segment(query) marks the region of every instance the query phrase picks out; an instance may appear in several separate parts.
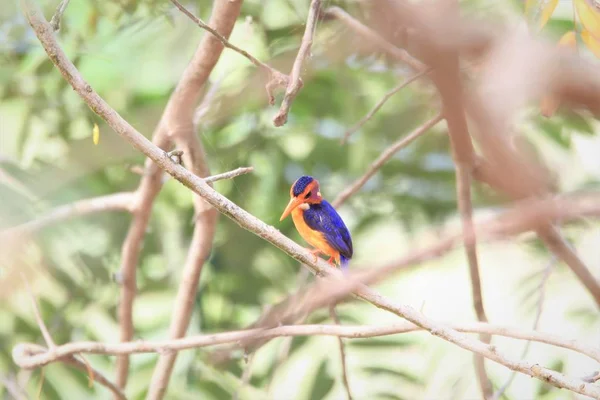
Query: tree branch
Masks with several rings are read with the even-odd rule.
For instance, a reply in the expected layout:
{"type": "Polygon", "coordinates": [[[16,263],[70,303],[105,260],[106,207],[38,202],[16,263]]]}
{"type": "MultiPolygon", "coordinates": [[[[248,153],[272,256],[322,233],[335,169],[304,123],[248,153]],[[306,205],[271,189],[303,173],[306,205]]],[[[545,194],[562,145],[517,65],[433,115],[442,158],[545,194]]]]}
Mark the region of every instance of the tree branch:
{"type": "Polygon", "coordinates": [[[431,69],[425,69],[425,70],[418,72],[401,83],[386,93],[382,99],[360,120],[353,126],[346,131],[341,141],[341,145],[347,143],[349,137],[359,129],[374,116],[375,113],[395,94],[408,85],[431,71],[431,69]]]}
{"type": "MultiPolygon", "coordinates": [[[[565,377],[561,374],[532,364],[510,360],[498,353],[496,348],[467,337],[452,329],[430,320],[410,307],[391,303],[373,291],[353,281],[348,285],[338,285],[338,282],[350,279],[341,276],[339,272],[330,268],[324,260],[315,261],[311,253],[284,236],[274,228],[262,222],[210,188],[204,181],[178,164],[173,163],[164,151],[155,146],[131,126],[99,96],[83,78],[58,45],[47,22],[29,0],[20,0],[24,6],[26,17],[50,58],[69,83],[92,110],[105,120],[111,127],[134,147],[142,152],[171,175],[198,194],[220,211],[244,228],[267,240],[297,260],[304,263],[316,272],[335,276],[336,285],[341,286],[344,291],[358,286],[357,295],[381,308],[400,316],[426,329],[431,333],[470,351],[479,353],[488,358],[508,367],[545,381],[555,386],[567,388],[578,393],[600,398],[600,389],[577,379],[565,377]]],[[[581,203],[573,205],[568,209],[555,209],[557,201],[549,201],[545,210],[539,201],[531,216],[518,214],[518,221],[511,220],[512,225],[505,221],[504,229],[508,231],[525,228],[542,216],[541,211],[567,214],[578,211],[578,216],[598,209],[598,202],[591,203],[585,198],[581,203]]],[[[453,247],[456,237],[451,237],[426,251],[417,252],[401,261],[409,263],[453,247]]],[[[398,262],[394,262],[364,274],[371,279],[388,274],[400,267],[398,262]]],[[[489,233],[493,233],[490,227],[486,227],[489,233]]]]}
{"type": "Polygon", "coordinates": [[[384,150],[376,160],[371,165],[367,172],[338,195],[332,203],[333,207],[338,207],[344,203],[347,199],[361,189],[368,180],[392,157],[399,151],[407,146],[434,126],[443,119],[443,115],[439,114],[425,123],[406,136],[400,139],[384,150]]]}
{"type": "Polygon", "coordinates": [[[342,9],[336,6],[325,9],[325,14],[336,18],[377,47],[381,51],[386,53],[398,60],[407,64],[417,72],[422,72],[427,68],[425,65],[413,57],[406,51],[392,44],[370,28],[347,13],[342,9]]]}
{"type": "Polygon", "coordinates": [[[305,29],[301,44],[290,74],[285,94],[280,108],[277,114],[273,117],[273,122],[276,127],[282,126],[287,122],[288,114],[291,108],[291,104],[297,95],[303,84],[300,76],[303,62],[310,53],[321,5],[321,0],[311,0],[310,6],[305,29]]]}
{"type": "Polygon", "coordinates": [[[290,78],[276,69],[267,64],[260,61],[246,51],[230,43],[227,38],[230,35],[223,35],[205,23],[188,10],[176,0],[170,0],[178,9],[188,17],[197,25],[201,28],[209,32],[221,42],[223,46],[232,50],[245,57],[253,64],[257,67],[262,69],[268,73],[269,79],[265,87],[269,100],[269,104],[274,105],[274,96],[273,91],[278,88],[287,86],[290,78]]]}
{"type": "MultiPolygon", "coordinates": [[[[539,295],[536,314],[534,320],[532,330],[537,331],[544,305],[546,285],[557,259],[553,256],[544,271],[539,287],[539,295]]],[[[500,399],[516,377],[516,373],[514,370],[510,377],[494,394],[491,400],[498,400],[500,399]]],[[[527,341],[525,346],[521,355],[522,359],[526,357],[530,347],[531,341],[527,341]]]]}
{"type": "Polygon", "coordinates": [[[131,211],[131,209],[134,197],[134,193],[128,192],[119,193],[87,199],[80,200],[75,202],[57,207],[36,219],[0,232],[0,237],[7,237],[15,235],[25,235],[32,234],[52,224],[77,217],[100,212],[111,211],[131,211]]]}
{"type": "MultiPolygon", "coordinates": [[[[195,18],[195,22],[201,27],[209,31],[212,35],[204,35],[192,60],[186,68],[178,85],[166,108],[164,122],[170,136],[175,142],[176,147],[183,150],[183,163],[197,177],[207,177],[210,172],[203,145],[196,135],[194,116],[201,91],[224,48],[240,13],[242,0],[235,2],[223,1],[214,3],[210,23],[214,29],[195,18]]],[[[219,212],[200,197],[194,195],[195,223],[194,230],[175,301],[169,332],[169,338],[176,339],[184,336],[192,315],[201,272],[205,261],[210,255],[219,212]]],[[[152,377],[147,394],[148,399],[158,400],[164,397],[178,353],[161,353],[152,377]]],[[[195,17],[179,4],[176,0],[171,1],[191,19],[195,17]]]]}
{"type": "MultiPolygon", "coordinates": [[[[335,336],[350,339],[359,339],[393,335],[419,331],[424,329],[412,323],[404,322],[387,326],[313,325],[296,325],[284,326],[268,329],[253,329],[212,334],[194,335],[179,339],[154,341],[137,340],[132,342],[118,343],[84,342],[75,342],[58,346],[53,350],[49,351],[38,345],[22,343],[14,347],[13,354],[13,360],[22,368],[29,369],[41,367],[56,361],[63,357],[80,353],[91,354],[114,355],[168,352],[214,346],[237,342],[251,337],[260,338],[288,337],[297,336],[335,336]]],[[[587,345],[576,340],[564,339],[558,336],[542,332],[486,323],[474,322],[459,324],[450,323],[447,325],[458,332],[467,333],[482,333],[522,340],[527,340],[546,344],[574,351],[600,362],[600,348],[587,345]]]]}
{"type": "MultiPolygon", "coordinates": [[[[488,322],[484,308],[478,260],[476,246],[476,239],[473,229],[471,195],[471,177],[467,166],[457,161],[456,166],[456,179],[458,204],[461,216],[465,250],[468,262],[471,281],[473,304],[478,321],[483,322],[488,322]]],[[[474,360],[475,370],[484,399],[490,399],[493,394],[493,387],[487,375],[485,368],[484,358],[479,355],[474,355],[474,360]]],[[[485,343],[489,344],[491,340],[490,335],[480,335],[480,340],[485,343]]]]}
{"type": "Polygon", "coordinates": [[[61,1],[57,7],[55,13],[52,17],[50,21],[50,25],[51,25],[54,31],[58,31],[60,28],[60,23],[63,15],[67,8],[70,1],[71,0],[61,0],[61,1]]]}
{"type": "MultiPolygon", "coordinates": [[[[342,374],[343,382],[346,392],[348,400],[352,400],[352,396],[349,383],[347,368],[345,349],[344,343],[341,337],[338,335],[337,339],[340,352],[340,358],[342,370],[342,374]]],[[[335,309],[335,306],[331,306],[329,310],[331,318],[336,326],[341,326],[340,321],[335,309]]]]}
{"type": "MultiPolygon", "coordinates": [[[[92,367],[86,362],[82,361],[75,357],[77,355],[73,353],[59,358],[56,358],[55,361],[59,361],[65,364],[70,365],[87,373],[90,380],[90,384],[95,380],[113,392],[115,398],[122,400],[126,400],[126,398],[122,391],[116,385],[110,381],[100,372],[92,367]]],[[[57,347],[51,336],[47,327],[41,315],[41,313],[35,297],[31,288],[24,274],[21,274],[29,295],[37,324],[47,345],[50,352],[56,351],[57,347]]],[[[47,351],[43,347],[32,344],[29,344],[30,348],[36,348],[42,351],[47,351]]]]}

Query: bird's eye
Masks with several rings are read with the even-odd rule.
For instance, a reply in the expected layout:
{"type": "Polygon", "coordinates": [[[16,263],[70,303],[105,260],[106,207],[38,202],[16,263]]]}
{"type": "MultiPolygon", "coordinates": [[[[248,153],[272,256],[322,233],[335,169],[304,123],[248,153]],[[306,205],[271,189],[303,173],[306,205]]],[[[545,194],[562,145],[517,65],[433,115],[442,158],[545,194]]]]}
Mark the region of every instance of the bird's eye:
{"type": "Polygon", "coordinates": [[[310,191],[305,195],[305,199],[307,199],[311,196],[312,192],[310,191]]]}

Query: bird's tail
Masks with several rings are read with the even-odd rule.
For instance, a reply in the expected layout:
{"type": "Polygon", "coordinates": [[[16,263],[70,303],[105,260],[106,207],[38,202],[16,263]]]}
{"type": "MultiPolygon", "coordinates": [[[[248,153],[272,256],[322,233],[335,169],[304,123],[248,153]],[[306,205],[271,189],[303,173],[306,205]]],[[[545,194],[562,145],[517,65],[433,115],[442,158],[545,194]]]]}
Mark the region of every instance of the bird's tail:
{"type": "Polygon", "coordinates": [[[347,273],[350,260],[351,259],[347,258],[340,254],[340,264],[342,272],[347,273]]]}

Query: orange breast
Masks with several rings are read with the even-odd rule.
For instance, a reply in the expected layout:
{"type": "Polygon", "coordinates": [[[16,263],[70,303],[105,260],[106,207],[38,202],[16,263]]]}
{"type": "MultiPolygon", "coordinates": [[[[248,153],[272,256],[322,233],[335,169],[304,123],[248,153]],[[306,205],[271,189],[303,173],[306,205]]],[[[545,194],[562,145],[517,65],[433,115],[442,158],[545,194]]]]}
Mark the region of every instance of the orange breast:
{"type": "Polygon", "coordinates": [[[292,211],[292,218],[296,228],[304,240],[327,255],[335,257],[336,260],[339,259],[339,252],[329,245],[321,232],[314,230],[307,225],[303,217],[303,211],[299,206],[292,211]]]}

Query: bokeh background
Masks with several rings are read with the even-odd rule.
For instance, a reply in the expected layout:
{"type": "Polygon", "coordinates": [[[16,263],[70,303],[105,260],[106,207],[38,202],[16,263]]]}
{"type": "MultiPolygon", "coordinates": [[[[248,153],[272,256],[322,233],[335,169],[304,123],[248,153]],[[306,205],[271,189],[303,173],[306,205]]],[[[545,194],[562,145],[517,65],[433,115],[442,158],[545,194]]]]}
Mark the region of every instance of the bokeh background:
{"type": "MultiPolygon", "coordinates": [[[[287,125],[277,129],[270,122],[277,109],[267,104],[261,78],[246,59],[226,49],[210,79],[216,94],[198,128],[213,174],[252,165],[255,173],[216,183],[215,188],[240,206],[302,244],[290,220],[277,221],[289,198],[289,186],[302,173],[319,178],[323,195],[330,200],[365,171],[383,149],[436,114],[439,106],[432,88],[424,79],[397,93],[345,146],[339,143],[346,129],[359,120],[387,91],[411,74],[408,69],[379,55],[336,21],[319,21],[314,47],[304,69],[305,85],[295,101],[287,125]]],[[[0,230],[34,219],[56,206],[82,199],[136,189],[140,178],[131,168],[143,165],[144,158],[108,128],[83,103],[53,67],[26,22],[15,1],[8,0],[0,8],[0,230]],[[99,144],[91,141],[94,122],[100,126],[99,144]]],[[[88,387],[86,374],[57,363],[33,372],[20,371],[12,362],[11,349],[21,341],[43,343],[20,272],[25,271],[56,343],[83,340],[118,342],[117,304],[120,287],[114,277],[119,268],[121,247],[131,218],[126,212],[106,212],[55,224],[38,233],[33,241],[0,253],[0,398],[12,398],[3,386],[18,384],[34,399],[107,399],[110,393],[100,386],[88,387]]],[[[59,41],[92,87],[142,133],[150,136],[174,87],[204,33],[164,0],[72,1],[63,18],[59,41]]],[[[398,154],[339,210],[354,236],[356,269],[398,257],[432,240],[445,229],[458,226],[454,171],[445,124],[441,123],[398,154]]],[[[551,264],[539,329],[600,346],[600,316],[594,302],[564,265],[556,263],[534,236],[526,234],[509,241],[479,244],[484,303],[490,322],[531,329],[537,311],[542,277],[551,264]]],[[[289,359],[276,366],[285,339],[275,339],[256,353],[250,387],[239,388],[244,364],[241,355],[223,369],[209,363],[209,348],[181,352],[168,390],[168,399],[230,399],[237,390],[241,399],[345,399],[336,339],[328,337],[293,338],[289,359]]],[[[189,334],[240,329],[255,321],[265,307],[284,298],[307,279],[297,261],[221,216],[211,256],[203,271],[189,334]]],[[[350,383],[356,399],[476,399],[481,395],[473,371],[472,354],[422,332],[379,338],[346,341],[350,383]]],[[[193,208],[190,190],[169,179],[156,200],[138,268],[138,294],[134,308],[135,337],[152,340],[166,337],[177,286],[193,228],[193,208]]],[[[600,179],[600,142],[597,123],[586,115],[562,111],[550,119],[542,118],[535,103],[521,114],[517,126],[526,144],[554,174],[559,191],[574,191],[598,186],[600,179]]],[[[469,274],[463,251],[459,250],[389,279],[377,288],[395,301],[412,305],[434,319],[450,322],[474,321],[469,274]]],[[[290,66],[304,31],[308,0],[246,0],[230,41],[285,70],[290,66]]],[[[580,354],[533,343],[525,359],[577,376],[588,375],[599,367],[580,354]]],[[[563,229],[594,275],[600,276],[599,224],[584,219],[563,229]]],[[[463,11],[483,18],[512,20],[523,13],[522,1],[462,0],[463,11]]],[[[504,399],[568,399],[576,397],[519,374],[506,393],[504,399]]],[[[343,324],[382,324],[398,322],[398,317],[353,300],[337,307],[343,324]]],[[[157,355],[133,355],[127,394],[133,399],[143,399],[157,355]]],[[[554,41],[574,26],[571,1],[562,1],[541,34],[554,41]]],[[[477,218],[497,212],[507,203],[479,184],[473,194],[477,218]]],[[[520,358],[525,342],[494,337],[494,342],[514,358],[520,358]]],[[[107,356],[87,356],[92,365],[113,377],[115,359],[107,356]]],[[[497,387],[505,382],[511,371],[488,361],[489,376],[497,387]]],[[[184,5],[205,20],[210,17],[211,1],[186,1],[184,5]]],[[[324,7],[338,5],[361,18],[361,8],[354,2],[326,1],[324,7]]],[[[329,322],[324,309],[309,316],[309,323],[329,322]]],[[[58,2],[40,1],[48,19],[58,2]]]]}

